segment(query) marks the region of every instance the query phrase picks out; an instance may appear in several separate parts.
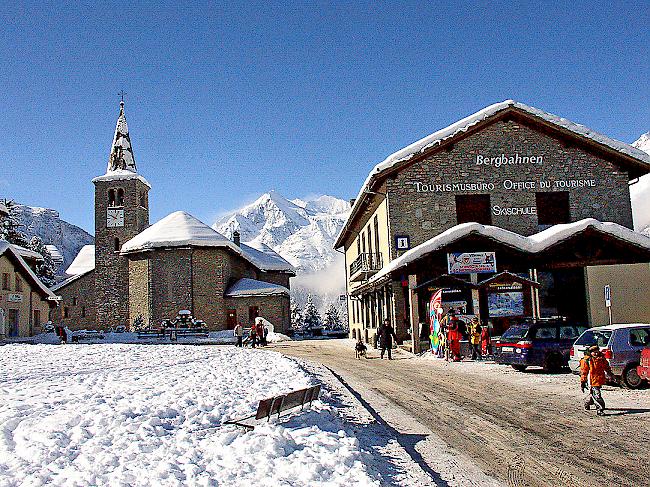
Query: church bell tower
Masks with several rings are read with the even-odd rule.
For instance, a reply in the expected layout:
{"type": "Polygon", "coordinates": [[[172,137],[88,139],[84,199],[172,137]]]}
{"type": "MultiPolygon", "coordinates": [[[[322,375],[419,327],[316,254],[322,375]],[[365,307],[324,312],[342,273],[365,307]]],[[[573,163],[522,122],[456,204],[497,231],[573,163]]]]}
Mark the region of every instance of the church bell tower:
{"type": "Polygon", "coordinates": [[[151,186],[144,177],[138,174],[124,111],[124,102],[122,99],[106,173],[91,180],[95,185],[95,295],[98,326],[105,329],[119,325],[129,325],[129,284],[128,259],[120,254],[121,246],[149,226],[148,192],[151,186]]]}

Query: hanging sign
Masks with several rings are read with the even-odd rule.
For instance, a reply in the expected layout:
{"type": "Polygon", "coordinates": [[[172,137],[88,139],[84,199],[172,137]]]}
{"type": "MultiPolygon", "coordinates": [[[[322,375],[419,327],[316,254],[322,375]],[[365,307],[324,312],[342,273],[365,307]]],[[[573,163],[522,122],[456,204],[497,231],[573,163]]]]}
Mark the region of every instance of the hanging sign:
{"type": "Polygon", "coordinates": [[[410,237],[407,235],[399,235],[395,237],[395,246],[398,251],[410,250],[410,237]]]}
{"type": "Polygon", "coordinates": [[[493,273],[497,273],[495,252],[469,252],[461,253],[455,252],[447,254],[448,264],[448,273],[453,274],[493,273]]]}

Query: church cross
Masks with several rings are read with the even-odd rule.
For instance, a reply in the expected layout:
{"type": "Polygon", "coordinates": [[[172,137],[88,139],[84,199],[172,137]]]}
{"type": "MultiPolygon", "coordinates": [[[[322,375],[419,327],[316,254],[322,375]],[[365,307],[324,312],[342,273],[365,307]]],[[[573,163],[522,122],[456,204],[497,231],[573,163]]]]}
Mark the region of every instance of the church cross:
{"type": "Polygon", "coordinates": [[[120,96],[121,96],[121,101],[123,104],[124,100],[124,97],[127,93],[122,90],[117,94],[120,96]]]}

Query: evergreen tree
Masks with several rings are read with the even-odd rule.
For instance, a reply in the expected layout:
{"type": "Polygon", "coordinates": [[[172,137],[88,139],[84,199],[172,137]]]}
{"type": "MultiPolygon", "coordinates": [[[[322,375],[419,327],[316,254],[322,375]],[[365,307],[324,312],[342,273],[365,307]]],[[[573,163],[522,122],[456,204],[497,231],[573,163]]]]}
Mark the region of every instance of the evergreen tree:
{"type": "Polygon", "coordinates": [[[303,316],[303,312],[299,305],[292,298],[291,305],[291,326],[294,332],[298,332],[303,331],[304,325],[303,316]]]}
{"type": "Polygon", "coordinates": [[[305,307],[303,319],[304,324],[304,328],[308,331],[312,331],[316,329],[322,328],[322,324],[323,325],[321,316],[317,308],[313,302],[312,294],[309,294],[307,300],[305,307]]]}
{"type": "Polygon", "coordinates": [[[334,303],[331,303],[328,307],[325,314],[325,329],[330,330],[343,330],[343,324],[340,317],[339,311],[334,303]]]}
{"type": "Polygon", "coordinates": [[[4,217],[0,217],[0,238],[7,241],[12,244],[24,247],[28,247],[29,243],[25,235],[18,229],[23,225],[19,222],[17,214],[17,206],[12,200],[4,200],[4,203],[8,210],[9,214],[4,217]]]}
{"type": "Polygon", "coordinates": [[[48,287],[50,287],[55,284],[56,266],[49,251],[48,251],[40,237],[34,236],[29,243],[28,247],[29,249],[38,253],[43,257],[43,261],[36,264],[34,271],[41,281],[48,287]]]}

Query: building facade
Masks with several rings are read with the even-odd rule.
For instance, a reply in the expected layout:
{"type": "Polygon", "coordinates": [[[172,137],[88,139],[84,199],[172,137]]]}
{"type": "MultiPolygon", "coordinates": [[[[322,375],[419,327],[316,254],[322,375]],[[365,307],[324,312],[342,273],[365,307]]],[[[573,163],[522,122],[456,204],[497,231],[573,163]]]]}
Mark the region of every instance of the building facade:
{"type": "MultiPolygon", "coordinates": [[[[436,261],[426,262],[427,254],[423,247],[434,238],[455,232],[471,222],[510,232],[524,239],[553,228],[590,218],[632,229],[632,217],[628,182],[650,171],[650,157],[627,145],[595,133],[584,127],[517,102],[509,101],[488,107],[393,154],[372,171],[354,203],[350,216],[335,245],[345,248],[347,287],[351,335],[372,341],[377,326],[386,317],[395,324],[400,339],[412,338],[413,306],[420,307],[419,321],[425,322],[426,308],[423,304],[433,289],[446,288],[448,302],[459,305],[466,314],[480,314],[485,321],[492,320],[487,308],[495,303],[480,302],[493,299],[486,289],[479,291],[478,276],[456,276],[467,280],[474,279],[476,286],[460,286],[423,283],[448,273],[446,254],[436,261]],[[394,263],[406,254],[419,256],[406,267],[394,263]],[[417,269],[417,260],[429,269],[417,269]]],[[[534,258],[522,251],[521,262],[516,262],[506,247],[497,257],[497,268],[522,274],[540,284],[536,292],[525,298],[528,308],[519,312],[541,316],[564,315],[585,322],[594,318],[587,305],[589,291],[586,282],[591,263],[605,264],[603,260],[574,258],[564,269],[554,269],[549,255],[545,262],[539,254],[535,258],[543,270],[524,265],[526,259],[534,258]]],[[[473,248],[466,237],[447,250],[460,252],[473,248]]],[[[633,268],[640,275],[647,273],[647,265],[633,268]]],[[[488,250],[477,246],[474,251],[488,250]]]]}
{"type": "Polygon", "coordinates": [[[290,326],[288,294],[290,277],[295,275],[293,267],[268,247],[257,249],[227,238],[185,212],[176,212],[149,226],[149,183],[137,170],[122,101],[106,173],[93,179],[95,187],[95,246],[85,246],[67,271],[68,278],[52,288],[63,300],[59,309],[53,312],[53,321],[63,320],[71,329],[109,329],[121,325],[131,326],[137,318],[152,326],[159,326],[163,319],[174,319],[179,310],[188,309],[212,330],[232,329],[238,321],[247,326],[250,317],[264,317],[276,326],[279,331],[286,331],[290,326]],[[231,296],[228,291],[242,279],[254,280],[246,296],[231,296]]]}

